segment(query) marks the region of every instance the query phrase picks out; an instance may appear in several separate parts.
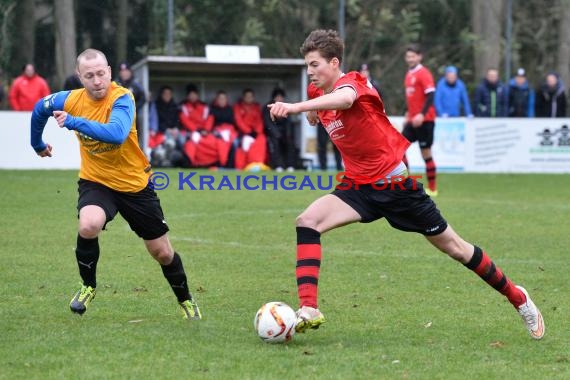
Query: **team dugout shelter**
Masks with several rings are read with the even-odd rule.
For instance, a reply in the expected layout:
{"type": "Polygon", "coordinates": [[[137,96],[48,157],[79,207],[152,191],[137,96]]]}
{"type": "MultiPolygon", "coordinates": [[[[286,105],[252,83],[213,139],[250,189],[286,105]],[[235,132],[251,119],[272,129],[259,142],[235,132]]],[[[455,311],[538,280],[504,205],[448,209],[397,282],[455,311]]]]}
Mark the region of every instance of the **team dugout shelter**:
{"type": "MultiPolygon", "coordinates": [[[[149,101],[155,100],[161,87],[167,85],[173,89],[174,98],[177,103],[183,101],[186,96],[186,86],[191,83],[197,87],[202,101],[209,105],[218,91],[223,90],[228,94],[230,104],[237,102],[240,98],[244,89],[249,88],[253,89],[258,103],[262,106],[270,101],[272,91],[276,86],[285,90],[288,102],[297,102],[306,99],[306,91],[308,83],[305,62],[301,59],[277,58],[260,58],[258,46],[206,45],[206,57],[180,56],[167,56],[149,55],[131,66],[135,78],[143,87],[147,95],[147,101],[142,114],[142,127],[144,146],[148,140],[149,101]]],[[[303,130],[310,130],[305,118],[296,114],[293,118],[295,129],[296,144],[301,156],[305,156],[308,148],[314,152],[314,141],[306,142],[308,137],[313,141],[314,137],[304,136],[303,130]]]]}

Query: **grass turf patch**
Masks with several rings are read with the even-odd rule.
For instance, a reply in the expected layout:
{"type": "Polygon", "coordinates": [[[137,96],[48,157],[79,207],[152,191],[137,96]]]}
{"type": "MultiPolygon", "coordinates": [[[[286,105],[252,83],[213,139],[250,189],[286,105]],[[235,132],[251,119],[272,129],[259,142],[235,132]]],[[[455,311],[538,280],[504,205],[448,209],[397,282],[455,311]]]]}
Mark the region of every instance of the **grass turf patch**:
{"type": "MultiPolygon", "coordinates": [[[[442,378],[570,378],[570,333],[567,323],[570,306],[568,295],[568,175],[507,175],[443,174],[439,176],[440,194],[436,201],[444,216],[465,239],[483,247],[512,280],[525,286],[544,314],[547,330],[544,340],[535,343],[527,334],[518,315],[506,300],[464,267],[438,252],[421,236],[393,230],[385,221],[351,225],[322,235],[323,259],[320,282],[320,306],[329,321],[321,329],[296,336],[289,345],[263,344],[253,332],[253,317],[261,304],[274,300],[284,301],[296,309],[294,217],[326,190],[206,191],[177,190],[175,182],[159,193],[174,247],[182,256],[191,286],[205,318],[199,322],[181,321],[178,307],[157,263],[150,258],[142,243],[119,216],[100,236],[101,254],[98,270],[98,294],[83,318],[70,313],[68,303],[79,286],[74,250],[77,224],[75,171],[1,171],[4,187],[0,196],[2,241],[0,259],[0,379],[46,379],[57,378],[101,379],[182,378],[250,379],[297,378],[442,378]]],[[[198,172],[216,177],[241,175],[233,172],[198,172]]],[[[170,179],[177,179],[176,170],[167,170],[170,179]]],[[[305,173],[296,173],[299,182],[305,173]]]]}

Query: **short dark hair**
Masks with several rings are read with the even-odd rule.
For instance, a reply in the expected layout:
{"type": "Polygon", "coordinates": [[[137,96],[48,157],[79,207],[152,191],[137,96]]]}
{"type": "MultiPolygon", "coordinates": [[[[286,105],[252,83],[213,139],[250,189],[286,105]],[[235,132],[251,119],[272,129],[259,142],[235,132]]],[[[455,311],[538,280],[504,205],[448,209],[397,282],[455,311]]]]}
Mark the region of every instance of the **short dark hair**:
{"type": "Polygon", "coordinates": [[[323,58],[330,62],[335,56],[341,64],[344,50],[344,43],[338,34],[335,30],[329,30],[319,29],[311,32],[300,48],[300,52],[304,56],[313,51],[318,51],[323,58]]]}
{"type": "Polygon", "coordinates": [[[186,86],[186,94],[190,94],[188,93],[193,92],[198,93],[198,89],[196,85],[192,83],[188,83],[186,86]]]}
{"type": "Polygon", "coordinates": [[[422,49],[420,45],[416,43],[410,43],[406,48],[406,52],[410,52],[408,51],[418,54],[422,54],[422,49]]]}
{"type": "Polygon", "coordinates": [[[273,99],[277,96],[281,96],[285,98],[286,94],[284,90],[281,88],[277,87],[275,88],[274,88],[271,95],[271,99],[273,99]]]}

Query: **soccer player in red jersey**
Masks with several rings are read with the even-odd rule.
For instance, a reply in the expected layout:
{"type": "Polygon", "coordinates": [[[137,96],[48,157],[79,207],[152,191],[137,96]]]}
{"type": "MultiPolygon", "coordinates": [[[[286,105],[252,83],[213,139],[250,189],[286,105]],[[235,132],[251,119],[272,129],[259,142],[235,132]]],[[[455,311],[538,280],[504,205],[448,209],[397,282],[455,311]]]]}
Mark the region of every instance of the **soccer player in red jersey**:
{"type": "Polygon", "coordinates": [[[344,45],[336,32],[331,30],[314,30],[300,47],[306,61],[310,85],[319,88],[320,96],[298,103],[277,102],[268,106],[273,118],[285,117],[289,114],[307,112],[308,122],[315,124],[320,113],[326,110],[334,110],[334,116],[324,126],[344,159],[346,170],[342,183],[330,194],[324,195],[312,203],[296,218],[297,244],[297,260],[296,273],[300,303],[296,331],[301,332],[319,327],[326,320],[318,308],[317,290],[321,258],[321,234],[338,227],[357,222],[367,223],[384,218],[396,229],[423,234],[430,243],[477,274],[486,282],[507,298],[520,314],[531,336],[540,340],[544,334],[544,323],[541,314],[524,288],[514,285],[482,249],[463,240],[443,218],[432,199],[426,194],[421,183],[416,183],[409,177],[402,159],[404,153],[410,144],[390,123],[385,113],[383,104],[377,92],[366,79],[356,72],[343,73],[340,68],[344,45]]]}
{"type": "MultiPolygon", "coordinates": [[[[405,60],[409,69],[404,80],[407,107],[406,120],[402,133],[411,143],[418,141],[421,153],[426,165],[426,174],[428,182],[428,187],[425,191],[431,196],[437,196],[436,175],[436,164],[432,157],[431,147],[433,143],[435,120],[436,113],[434,106],[435,85],[432,74],[426,67],[421,64],[422,58],[422,53],[418,45],[412,44],[407,47],[405,56],[405,60]]],[[[404,162],[407,164],[405,157],[404,162]]]]}

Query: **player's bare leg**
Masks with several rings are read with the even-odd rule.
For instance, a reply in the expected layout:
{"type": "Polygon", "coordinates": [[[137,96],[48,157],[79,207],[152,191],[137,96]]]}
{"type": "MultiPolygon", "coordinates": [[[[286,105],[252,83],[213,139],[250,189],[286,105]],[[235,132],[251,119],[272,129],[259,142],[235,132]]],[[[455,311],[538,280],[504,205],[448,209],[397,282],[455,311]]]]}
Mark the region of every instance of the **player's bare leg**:
{"type": "Polygon", "coordinates": [[[316,200],[296,218],[297,244],[297,259],[296,274],[300,307],[297,313],[297,318],[296,332],[304,332],[308,329],[315,329],[325,322],[325,318],[318,308],[318,281],[321,258],[320,234],[344,225],[359,221],[361,217],[355,210],[335,195],[329,194],[316,200]]]}
{"type": "Polygon", "coordinates": [[[515,285],[487,255],[481,248],[464,241],[449,225],[446,230],[440,234],[426,237],[433,245],[456,260],[460,262],[473,271],[492,287],[505,296],[516,309],[521,316],[530,335],[535,339],[540,339],[544,336],[545,328],[543,318],[539,310],[533,302],[525,289],[515,285]]]}
{"type": "Polygon", "coordinates": [[[144,240],[146,246],[148,251],[151,255],[161,266],[164,275],[176,296],[184,318],[187,319],[201,319],[201,313],[196,303],[191,296],[189,289],[186,274],[180,256],[174,250],[166,233],[160,237],[152,240],[144,240]]]}
{"type": "Polygon", "coordinates": [[[96,292],[96,269],[99,256],[99,251],[98,236],[105,224],[106,220],[106,216],[105,212],[101,207],[94,205],[88,205],[81,208],[79,212],[79,221],[76,252],[76,257],[80,275],[82,279],[82,286],[79,291],[75,294],[70,303],[70,308],[72,312],[82,315],[86,310],[91,301],[94,299],[96,292]]]}

